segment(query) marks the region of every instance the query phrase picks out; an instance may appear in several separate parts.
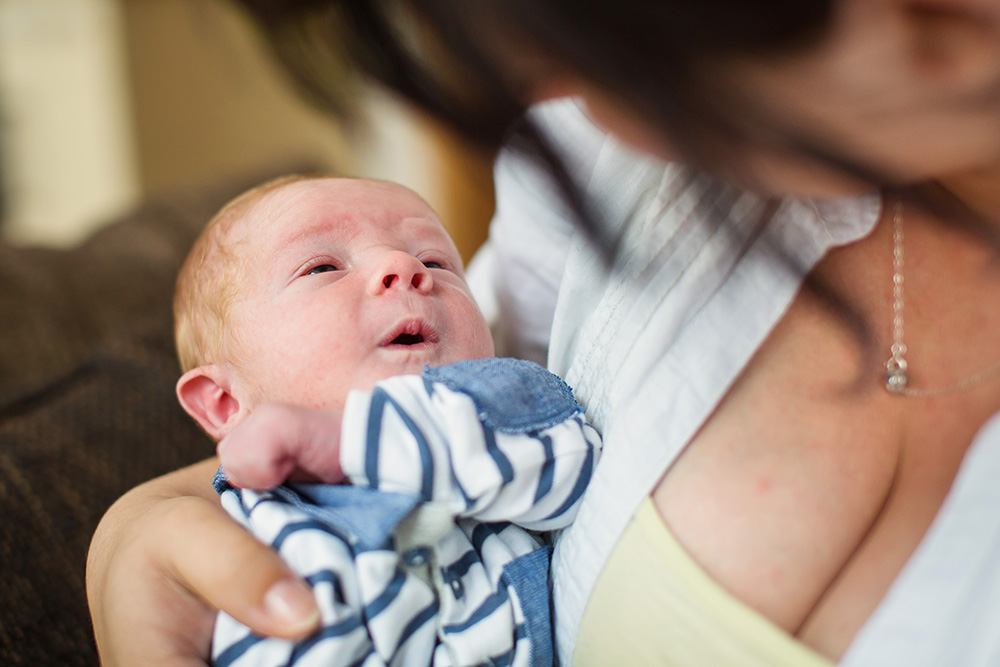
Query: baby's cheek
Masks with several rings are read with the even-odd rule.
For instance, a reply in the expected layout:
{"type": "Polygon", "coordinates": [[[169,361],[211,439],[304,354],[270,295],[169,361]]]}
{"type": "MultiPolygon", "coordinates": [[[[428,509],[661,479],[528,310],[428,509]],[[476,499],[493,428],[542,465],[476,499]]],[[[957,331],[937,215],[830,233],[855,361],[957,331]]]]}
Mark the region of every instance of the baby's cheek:
{"type": "Polygon", "coordinates": [[[466,350],[469,354],[469,358],[486,358],[494,356],[495,352],[494,345],[491,332],[477,309],[474,313],[470,313],[468,323],[470,329],[466,332],[469,343],[466,350]]]}
{"type": "Polygon", "coordinates": [[[474,351],[478,358],[485,358],[495,356],[494,343],[492,338],[492,334],[478,306],[469,294],[469,307],[466,317],[465,324],[468,329],[468,334],[470,338],[474,343],[474,351]]]}

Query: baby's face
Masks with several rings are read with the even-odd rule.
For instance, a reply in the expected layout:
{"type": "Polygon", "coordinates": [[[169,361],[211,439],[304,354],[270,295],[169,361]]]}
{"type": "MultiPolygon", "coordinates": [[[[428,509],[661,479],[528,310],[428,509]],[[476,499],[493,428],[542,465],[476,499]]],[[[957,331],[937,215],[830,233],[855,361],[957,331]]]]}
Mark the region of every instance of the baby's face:
{"type": "Polygon", "coordinates": [[[321,408],[341,408],[350,389],[369,389],[378,381],[395,375],[420,373],[425,365],[434,366],[493,355],[493,343],[487,326],[465,283],[460,255],[433,211],[413,192],[390,183],[339,179],[298,181],[266,195],[249,216],[232,231],[230,245],[248,262],[247,279],[232,310],[232,325],[245,350],[247,362],[235,373],[250,391],[249,402],[279,401],[321,408]]]}

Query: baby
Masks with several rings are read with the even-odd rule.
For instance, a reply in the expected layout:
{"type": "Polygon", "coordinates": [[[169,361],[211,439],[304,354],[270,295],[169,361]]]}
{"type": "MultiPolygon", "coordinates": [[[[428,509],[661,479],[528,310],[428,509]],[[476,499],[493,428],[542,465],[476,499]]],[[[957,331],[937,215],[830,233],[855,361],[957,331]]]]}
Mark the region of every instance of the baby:
{"type": "Polygon", "coordinates": [[[436,216],[416,194],[396,184],[366,180],[292,176],[257,186],[226,205],[205,228],[180,272],[175,300],[176,340],[184,371],[176,390],[183,408],[218,442],[221,469],[214,482],[226,509],[262,540],[272,545],[314,587],[323,627],[300,642],[258,637],[226,614],[219,614],[212,649],[214,665],[540,665],[553,663],[548,581],[549,546],[537,532],[562,528],[572,520],[599,453],[599,436],[584,420],[568,386],[536,364],[494,357],[490,332],[466,285],[458,252],[436,216]]]}

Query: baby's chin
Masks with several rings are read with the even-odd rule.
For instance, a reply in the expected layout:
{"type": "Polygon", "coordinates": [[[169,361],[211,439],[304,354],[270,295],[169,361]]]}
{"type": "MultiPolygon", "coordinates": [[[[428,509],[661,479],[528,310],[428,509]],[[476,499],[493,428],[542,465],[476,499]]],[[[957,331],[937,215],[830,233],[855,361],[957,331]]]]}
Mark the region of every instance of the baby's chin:
{"type": "Polygon", "coordinates": [[[437,353],[427,354],[422,351],[404,352],[399,352],[371,367],[359,385],[353,388],[369,390],[378,382],[393,377],[407,375],[421,375],[426,367],[434,368],[465,360],[484,357],[492,355],[458,354],[444,354],[440,349],[437,353]]]}
{"type": "Polygon", "coordinates": [[[423,355],[406,355],[405,358],[401,358],[383,361],[370,367],[367,372],[358,377],[350,389],[358,389],[369,392],[378,382],[394,377],[408,375],[421,375],[426,367],[435,367],[449,362],[441,362],[434,357],[423,355]]]}

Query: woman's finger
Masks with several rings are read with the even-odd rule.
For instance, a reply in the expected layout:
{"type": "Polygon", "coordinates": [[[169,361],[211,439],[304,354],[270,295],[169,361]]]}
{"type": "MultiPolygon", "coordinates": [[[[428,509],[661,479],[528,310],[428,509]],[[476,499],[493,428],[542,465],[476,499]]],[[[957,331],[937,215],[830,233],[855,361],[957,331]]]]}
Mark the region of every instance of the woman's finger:
{"type": "Polygon", "coordinates": [[[209,607],[221,609],[260,634],[289,638],[301,638],[319,625],[319,611],[311,590],[303,581],[293,574],[277,554],[238,525],[217,505],[194,498],[181,498],[166,501],[174,507],[163,506],[159,510],[168,512],[157,548],[167,577],[204,600],[209,607]]]}
{"type": "Polygon", "coordinates": [[[122,497],[109,509],[96,531],[88,558],[87,583],[96,640],[103,666],[151,664],[173,667],[202,667],[206,665],[217,606],[260,633],[292,638],[303,636],[317,624],[318,614],[309,589],[295,578],[271,549],[259,543],[225,513],[207,482],[218,462],[211,459],[144,484],[122,497]]]}

